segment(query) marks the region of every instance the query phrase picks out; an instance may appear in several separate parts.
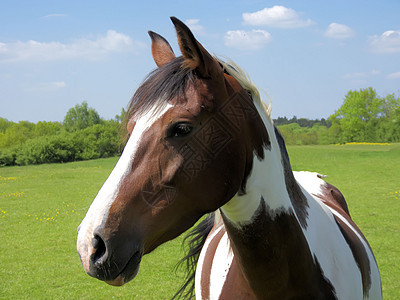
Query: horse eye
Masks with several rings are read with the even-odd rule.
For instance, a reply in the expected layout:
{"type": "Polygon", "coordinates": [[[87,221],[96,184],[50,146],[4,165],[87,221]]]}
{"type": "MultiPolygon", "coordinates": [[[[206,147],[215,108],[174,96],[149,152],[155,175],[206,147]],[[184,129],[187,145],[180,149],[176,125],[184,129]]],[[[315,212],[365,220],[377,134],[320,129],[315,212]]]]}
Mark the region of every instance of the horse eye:
{"type": "Polygon", "coordinates": [[[168,136],[171,137],[184,137],[188,135],[192,132],[193,128],[193,127],[191,124],[187,123],[179,123],[172,125],[169,131],[168,136]]]}

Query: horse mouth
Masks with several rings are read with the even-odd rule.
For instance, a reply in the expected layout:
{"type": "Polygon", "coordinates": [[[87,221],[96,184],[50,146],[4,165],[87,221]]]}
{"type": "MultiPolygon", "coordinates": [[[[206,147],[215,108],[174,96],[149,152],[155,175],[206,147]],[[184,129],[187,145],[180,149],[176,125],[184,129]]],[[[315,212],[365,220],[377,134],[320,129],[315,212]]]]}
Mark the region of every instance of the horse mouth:
{"type": "Polygon", "coordinates": [[[142,255],[143,254],[139,251],[132,256],[117,277],[111,280],[105,280],[106,283],[113,286],[121,286],[130,281],[134,279],[137,275],[139,271],[142,255]]]}

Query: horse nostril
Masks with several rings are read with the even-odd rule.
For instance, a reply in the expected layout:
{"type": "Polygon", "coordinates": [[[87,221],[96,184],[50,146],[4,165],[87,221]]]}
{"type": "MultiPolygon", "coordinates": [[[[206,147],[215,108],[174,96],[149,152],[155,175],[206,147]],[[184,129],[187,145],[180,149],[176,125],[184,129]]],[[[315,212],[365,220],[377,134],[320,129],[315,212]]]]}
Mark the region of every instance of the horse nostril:
{"type": "Polygon", "coordinates": [[[106,253],[106,247],[105,243],[102,238],[98,235],[95,235],[92,240],[92,245],[95,250],[94,255],[93,253],[92,259],[93,263],[95,263],[100,262],[105,255],[106,253]]]}

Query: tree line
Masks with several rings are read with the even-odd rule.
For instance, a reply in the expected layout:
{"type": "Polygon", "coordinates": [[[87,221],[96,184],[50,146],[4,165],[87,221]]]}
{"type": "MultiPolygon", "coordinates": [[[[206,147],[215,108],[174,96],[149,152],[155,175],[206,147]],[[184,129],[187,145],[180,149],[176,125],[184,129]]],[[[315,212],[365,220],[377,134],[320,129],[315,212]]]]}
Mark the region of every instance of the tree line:
{"type": "Polygon", "coordinates": [[[383,97],[379,96],[373,88],[369,87],[364,89],[350,91],[345,95],[342,106],[332,114],[327,120],[323,119],[319,120],[309,120],[302,118],[298,119],[294,116],[292,119],[282,118],[278,118],[275,123],[278,127],[284,137],[287,144],[303,145],[316,144],[340,144],[352,142],[400,142],[400,98],[395,96],[395,94],[390,94],[383,97]]]}
{"type": "Polygon", "coordinates": [[[293,116],[290,120],[286,116],[284,117],[278,117],[277,119],[273,119],[275,125],[279,127],[279,126],[291,124],[295,123],[299,125],[301,127],[306,127],[310,128],[317,124],[317,125],[321,125],[326,127],[328,128],[332,125],[330,121],[325,119],[326,118],[319,119],[315,119],[311,120],[306,118],[297,118],[297,116],[293,116]]]}
{"type": "Polygon", "coordinates": [[[125,112],[124,110],[112,120],[103,120],[96,111],[88,106],[87,102],[83,102],[70,109],[67,113],[62,123],[58,122],[39,122],[35,124],[27,121],[21,121],[17,123],[12,122],[0,117],[0,166],[20,165],[65,162],[109,157],[119,155],[123,146],[124,138],[121,133],[121,125],[125,112]]]}
{"type": "MultiPolygon", "coordinates": [[[[86,101],[68,110],[63,122],[39,122],[35,124],[27,121],[22,121],[15,123],[0,117],[0,166],[35,164],[45,163],[66,162],[115,156],[120,154],[124,144],[124,137],[121,133],[121,126],[125,113],[124,109],[114,119],[106,120],[102,119],[94,109],[88,106],[86,101]]],[[[290,120],[286,117],[280,117],[273,120],[289,145],[334,144],[352,142],[400,142],[400,98],[392,94],[383,97],[379,96],[373,88],[350,91],[345,95],[342,106],[327,119],[321,119],[311,120],[294,116],[290,120]]]]}

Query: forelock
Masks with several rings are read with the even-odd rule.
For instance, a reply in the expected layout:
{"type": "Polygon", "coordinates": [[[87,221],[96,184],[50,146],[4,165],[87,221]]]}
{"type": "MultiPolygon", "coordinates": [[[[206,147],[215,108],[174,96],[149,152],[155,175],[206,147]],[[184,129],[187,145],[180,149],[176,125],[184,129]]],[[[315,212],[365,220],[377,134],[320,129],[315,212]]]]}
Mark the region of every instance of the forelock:
{"type": "Polygon", "coordinates": [[[178,57],[172,61],[153,71],[149,74],[141,85],[137,90],[129,103],[126,116],[129,120],[132,116],[139,117],[150,112],[156,113],[164,109],[167,104],[171,104],[172,99],[178,99],[181,101],[185,101],[185,91],[189,85],[194,83],[195,77],[193,70],[183,67],[183,57],[178,57]]]}

